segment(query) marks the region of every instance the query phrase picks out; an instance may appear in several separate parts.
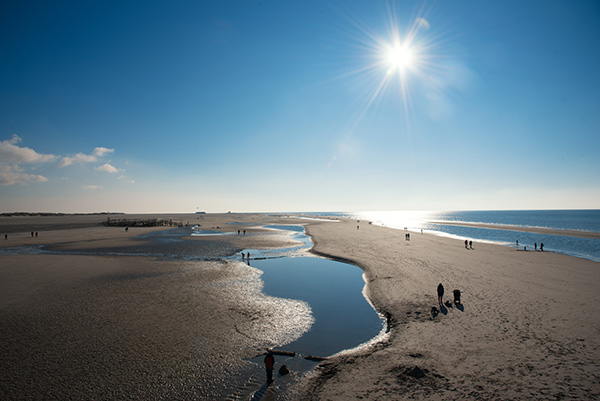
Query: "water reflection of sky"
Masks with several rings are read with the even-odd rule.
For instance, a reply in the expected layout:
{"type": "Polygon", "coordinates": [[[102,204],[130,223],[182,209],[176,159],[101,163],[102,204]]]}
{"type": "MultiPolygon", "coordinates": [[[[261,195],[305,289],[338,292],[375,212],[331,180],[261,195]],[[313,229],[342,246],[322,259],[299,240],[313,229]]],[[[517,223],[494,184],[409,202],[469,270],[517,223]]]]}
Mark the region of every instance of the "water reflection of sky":
{"type": "Polygon", "coordinates": [[[372,339],[381,331],[383,324],[379,316],[368,302],[363,295],[364,282],[361,269],[355,266],[322,258],[308,256],[304,251],[313,246],[310,237],[304,233],[304,227],[300,225],[270,225],[263,228],[288,231],[293,239],[300,242],[299,246],[270,250],[244,250],[251,254],[252,260],[248,263],[264,272],[262,276],[265,294],[278,297],[302,300],[310,304],[315,322],[308,332],[299,339],[290,344],[285,345],[285,349],[307,355],[329,356],[345,349],[353,348],[372,339]]]}
{"type": "Polygon", "coordinates": [[[377,336],[382,328],[382,321],[363,295],[364,282],[362,278],[362,269],[343,263],[315,257],[296,257],[294,258],[270,259],[253,261],[251,265],[263,271],[264,291],[267,295],[302,300],[310,304],[315,322],[309,331],[293,343],[285,345],[283,348],[306,355],[328,356],[345,349],[353,348],[377,336]]]}

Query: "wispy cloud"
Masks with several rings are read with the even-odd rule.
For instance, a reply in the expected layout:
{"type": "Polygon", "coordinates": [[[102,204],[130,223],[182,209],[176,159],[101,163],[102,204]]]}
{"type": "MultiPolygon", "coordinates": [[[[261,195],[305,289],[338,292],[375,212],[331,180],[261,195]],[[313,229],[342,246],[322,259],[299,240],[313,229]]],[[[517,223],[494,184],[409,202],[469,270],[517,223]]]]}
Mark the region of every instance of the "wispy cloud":
{"type": "Polygon", "coordinates": [[[23,140],[17,135],[13,135],[10,140],[5,140],[0,142],[0,160],[4,163],[13,163],[17,164],[26,163],[40,163],[52,161],[56,159],[56,156],[51,154],[41,154],[30,148],[17,146],[17,144],[23,140]]]}
{"type": "Polygon", "coordinates": [[[59,163],[58,167],[65,167],[74,164],[79,164],[97,162],[99,157],[100,158],[115,151],[111,149],[103,147],[96,147],[90,155],[82,153],[78,153],[72,156],[67,156],[63,157],[59,163]]]}
{"type": "MultiPolygon", "coordinates": [[[[102,158],[114,152],[114,149],[103,147],[95,147],[90,155],[80,152],[73,155],[61,156],[50,154],[42,154],[28,147],[18,146],[23,139],[15,134],[9,139],[0,141],[0,185],[4,186],[17,184],[24,185],[31,183],[45,182],[49,180],[41,175],[31,173],[33,169],[38,169],[40,164],[59,160],[57,166],[61,168],[76,164],[97,163],[102,158]],[[23,165],[32,165],[27,172],[23,165]]],[[[120,172],[117,168],[108,162],[95,168],[98,171],[114,174],[120,172]]],[[[100,189],[100,187],[91,185],[84,188],[88,189],[100,189]]],[[[62,176],[62,180],[67,179],[62,176]]]]}
{"type": "Polygon", "coordinates": [[[104,188],[102,186],[94,185],[87,185],[82,188],[85,190],[100,190],[104,188]]]}
{"type": "Polygon", "coordinates": [[[124,180],[126,183],[133,184],[135,183],[135,180],[131,179],[130,179],[126,176],[123,175],[118,177],[119,180],[124,180]]]}
{"type": "Polygon", "coordinates": [[[106,163],[103,165],[95,168],[95,170],[103,172],[112,173],[116,173],[119,171],[115,167],[108,163],[106,163]]]}
{"type": "Polygon", "coordinates": [[[24,172],[17,166],[15,166],[0,164],[0,185],[4,186],[17,184],[24,185],[31,182],[45,182],[49,180],[45,177],[40,175],[30,174],[24,172]]]}
{"type": "Polygon", "coordinates": [[[36,164],[48,162],[55,160],[57,156],[50,154],[41,154],[30,148],[26,147],[21,147],[17,145],[23,140],[17,135],[13,135],[11,139],[0,142],[0,185],[12,185],[16,184],[25,185],[32,182],[47,182],[47,178],[41,175],[27,173],[19,164],[36,164]]]}
{"type": "Polygon", "coordinates": [[[98,160],[96,156],[92,155],[87,155],[82,153],[78,153],[73,156],[67,156],[62,158],[58,165],[60,167],[65,167],[74,164],[80,164],[94,162],[98,160]]]}
{"type": "Polygon", "coordinates": [[[106,154],[113,153],[115,149],[111,149],[103,147],[96,147],[93,152],[93,156],[94,155],[98,157],[102,157],[106,155],[106,154]]]}

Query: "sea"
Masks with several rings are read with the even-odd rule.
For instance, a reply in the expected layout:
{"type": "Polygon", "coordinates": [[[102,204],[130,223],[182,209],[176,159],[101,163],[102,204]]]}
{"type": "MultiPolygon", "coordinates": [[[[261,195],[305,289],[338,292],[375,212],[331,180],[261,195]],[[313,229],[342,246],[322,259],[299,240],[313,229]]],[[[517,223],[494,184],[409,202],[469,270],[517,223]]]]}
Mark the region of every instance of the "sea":
{"type": "Polygon", "coordinates": [[[387,211],[302,213],[302,215],[311,217],[346,218],[368,221],[375,224],[393,228],[417,232],[421,231],[447,237],[499,244],[507,246],[516,246],[516,240],[520,246],[532,251],[536,245],[544,244],[544,250],[596,261],[600,261],[600,239],[562,235],[541,234],[507,229],[504,227],[496,229],[493,225],[513,226],[517,229],[538,228],[552,229],[559,231],[570,230],[596,233],[600,233],[600,210],[511,210],[509,211],[387,211]],[[452,225],[443,223],[476,223],[490,225],[491,227],[483,228],[452,225]]]}

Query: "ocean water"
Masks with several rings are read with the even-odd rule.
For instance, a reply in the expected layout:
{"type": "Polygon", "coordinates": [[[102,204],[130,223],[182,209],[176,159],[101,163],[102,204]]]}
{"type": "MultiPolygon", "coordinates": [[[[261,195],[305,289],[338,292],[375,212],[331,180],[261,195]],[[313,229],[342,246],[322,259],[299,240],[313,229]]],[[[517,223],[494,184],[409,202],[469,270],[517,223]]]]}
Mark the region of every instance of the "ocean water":
{"type": "Polygon", "coordinates": [[[513,247],[518,239],[519,245],[534,250],[534,245],[544,243],[544,250],[560,253],[596,261],[600,261],[600,240],[589,238],[574,237],[566,235],[557,235],[541,234],[501,229],[469,227],[465,227],[443,224],[444,222],[461,223],[480,223],[494,225],[506,225],[518,228],[546,228],[558,230],[573,230],[600,233],[600,210],[528,210],[524,211],[449,211],[443,212],[421,211],[400,211],[309,213],[303,215],[348,218],[360,220],[367,220],[377,224],[393,228],[427,232],[451,237],[463,240],[467,239],[477,241],[491,242],[513,247]]]}

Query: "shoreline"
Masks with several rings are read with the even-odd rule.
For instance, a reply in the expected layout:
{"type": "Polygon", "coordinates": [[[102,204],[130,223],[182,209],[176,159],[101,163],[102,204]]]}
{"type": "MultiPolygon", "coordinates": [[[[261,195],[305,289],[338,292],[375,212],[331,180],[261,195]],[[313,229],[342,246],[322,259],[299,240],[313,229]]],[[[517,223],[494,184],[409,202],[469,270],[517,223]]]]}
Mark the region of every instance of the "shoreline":
{"type": "Polygon", "coordinates": [[[533,227],[509,225],[479,223],[459,222],[435,221],[428,221],[429,224],[445,225],[468,227],[482,228],[507,231],[514,231],[541,234],[578,237],[583,238],[600,239],[600,233],[590,231],[572,230],[563,230],[540,227],[533,227]]]}

